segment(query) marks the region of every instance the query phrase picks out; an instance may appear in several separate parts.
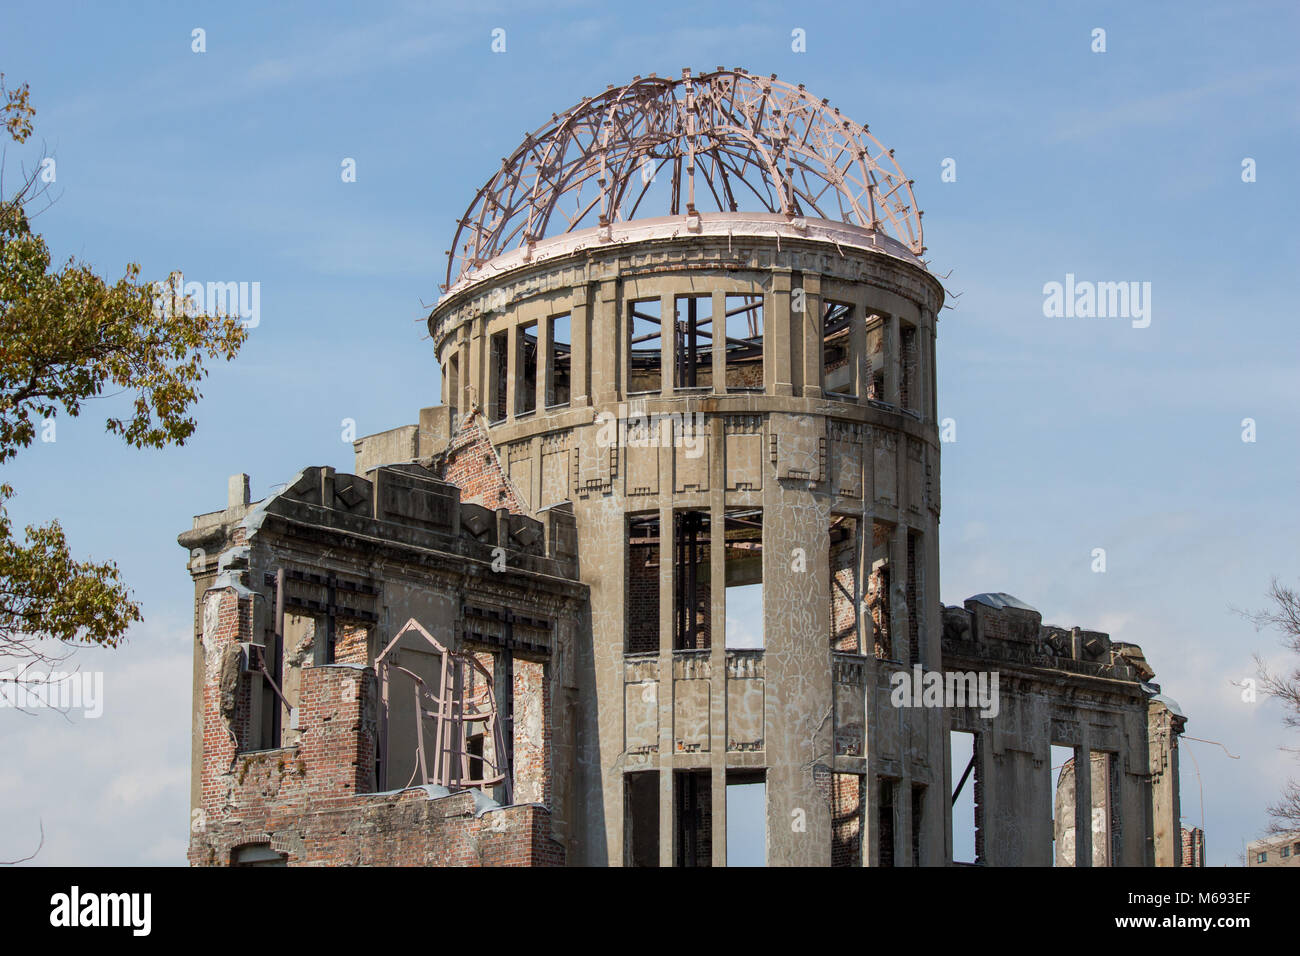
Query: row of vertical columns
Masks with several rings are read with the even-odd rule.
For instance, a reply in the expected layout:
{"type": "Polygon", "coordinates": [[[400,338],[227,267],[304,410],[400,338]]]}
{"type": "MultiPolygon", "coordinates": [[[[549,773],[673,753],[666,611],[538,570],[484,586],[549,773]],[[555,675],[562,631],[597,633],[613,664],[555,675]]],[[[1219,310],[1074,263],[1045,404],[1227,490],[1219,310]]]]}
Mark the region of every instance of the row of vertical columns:
{"type": "MultiPolygon", "coordinates": [[[[764,388],[771,395],[821,397],[824,354],[822,315],[824,304],[820,275],[777,270],[773,273],[772,292],[764,297],[764,388]]],[[[595,304],[588,301],[586,287],[577,289],[570,309],[571,347],[571,406],[604,401],[616,402],[629,377],[627,346],[630,319],[618,309],[618,280],[610,279],[598,283],[595,304]],[[594,387],[588,392],[589,375],[594,387]]],[[[467,344],[458,345],[460,377],[458,394],[447,398],[459,406],[474,401],[485,407],[495,396],[487,375],[491,373],[488,315],[473,318],[467,344]]],[[[678,359],[676,292],[660,295],[660,327],[662,350],[660,394],[667,397],[675,392],[675,370],[678,359]]],[[[901,340],[899,316],[882,313],[885,361],[885,402],[901,406],[901,340]]],[[[866,395],[868,358],[865,326],[869,308],[866,293],[854,296],[854,318],[850,332],[854,396],[866,395]]],[[[932,418],[937,414],[933,390],[928,386],[933,376],[933,335],[918,324],[913,390],[927,397],[913,403],[932,418]]],[[[726,392],[726,292],[714,291],[711,297],[712,374],[715,392],[726,392]]],[[[536,321],[539,357],[535,408],[545,409],[553,370],[551,315],[540,315],[536,321]]],[[[517,415],[520,376],[519,357],[522,334],[518,324],[506,328],[507,419],[517,415]]]]}

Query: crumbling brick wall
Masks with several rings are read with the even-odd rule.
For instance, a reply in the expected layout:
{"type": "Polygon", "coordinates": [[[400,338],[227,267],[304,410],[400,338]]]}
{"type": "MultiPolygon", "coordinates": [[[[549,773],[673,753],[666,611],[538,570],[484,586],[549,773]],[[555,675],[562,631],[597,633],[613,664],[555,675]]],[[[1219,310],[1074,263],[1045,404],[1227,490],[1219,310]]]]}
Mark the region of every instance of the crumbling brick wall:
{"type": "Polygon", "coordinates": [[[513,514],[523,514],[527,510],[517,490],[509,479],[483,424],[481,414],[475,410],[466,416],[442,457],[439,470],[443,479],[460,487],[461,502],[477,504],[492,510],[505,507],[513,514]]]}
{"type": "Polygon", "coordinates": [[[366,666],[370,665],[370,628],[361,624],[348,623],[339,625],[335,640],[334,659],[336,663],[366,666]]]}
{"type": "MultiPolygon", "coordinates": [[[[374,670],[360,664],[304,665],[299,685],[300,742],[294,746],[243,753],[237,730],[247,721],[229,686],[229,661],[238,659],[239,642],[252,630],[253,596],[233,586],[210,591],[205,602],[205,656],[203,798],[192,824],[189,858],[192,865],[230,865],[242,846],[267,844],[291,865],[563,865],[564,851],[551,837],[550,810],[538,805],[492,808],[480,813],[475,790],[448,793],[440,788],[418,788],[374,794],[378,687],[374,670]]],[[[540,791],[549,800],[549,785],[540,791]]]]}
{"type": "Polygon", "coordinates": [[[516,657],[513,663],[515,704],[513,734],[514,777],[516,789],[514,799],[516,803],[541,803],[549,806],[551,802],[552,779],[550,758],[552,729],[550,686],[545,663],[516,657]]]}
{"type": "Polygon", "coordinates": [[[862,775],[850,773],[835,773],[832,778],[831,789],[831,816],[832,838],[831,863],[832,867],[846,867],[861,866],[862,809],[862,775]]]}

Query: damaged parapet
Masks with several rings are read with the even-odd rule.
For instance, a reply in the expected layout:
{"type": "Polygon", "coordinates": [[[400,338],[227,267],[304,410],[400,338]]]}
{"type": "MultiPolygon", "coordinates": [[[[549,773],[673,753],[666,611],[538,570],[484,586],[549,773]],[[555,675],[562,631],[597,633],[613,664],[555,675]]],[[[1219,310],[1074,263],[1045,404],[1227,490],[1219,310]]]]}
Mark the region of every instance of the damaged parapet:
{"type": "Polygon", "coordinates": [[[576,581],[576,541],[572,514],[555,507],[536,519],[461,502],[459,490],[416,463],[372,468],[367,479],[314,466],[262,502],[249,502],[246,475],[233,479],[227,509],[198,517],[178,541],[190,551],[196,598],[195,691],[191,863],[225,865],[253,859],[301,863],[543,864],[563,862],[562,821],[552,810],[558,768],[567,779],[571,742],[552,730],[551,703],[571,686],[572,634],[584,615],[586,588],[576,581]],[[431,706],[443,715],[435,735],[424,736],[417,687],[436,688],[431,706]],[[448,679],[449,662],[463,665],[448,679]]]}
{"type": "Polygon", "coordinates": [[[363,475],[380,466],[411,463],[429,463],[448,446],[457,427],[457,416],[454,407],[425,407],[420,410],[418,424],[402,426],[357,439],[353,443],[356,474],[363,475]]]}
{"type": "Polygon", "coordinates": [[[999,865],[1122,866],[1179,865],[1181,854],[1179,824],[1178,739],[1187,719],[1152,680],[1154,673],[1138,645],[1112,641],[1106,632],[1044,625],[1038,610],[1005,593],[983,593],[967,599],[962,607],[943,607],[943,658],[946,671],[993,670],[1000,676],[1000,713],[996,721],[982,719],[974,708],[951,710],[951,729],[975,735],[972,762],[976,788],[977,862],[999,865]],[[1074,754],[1052,779],[1051,748],[1068,747],[1074,754]],[[1076,774],[1076,766],[1090,766],[1088,774],[1076,774]]]}

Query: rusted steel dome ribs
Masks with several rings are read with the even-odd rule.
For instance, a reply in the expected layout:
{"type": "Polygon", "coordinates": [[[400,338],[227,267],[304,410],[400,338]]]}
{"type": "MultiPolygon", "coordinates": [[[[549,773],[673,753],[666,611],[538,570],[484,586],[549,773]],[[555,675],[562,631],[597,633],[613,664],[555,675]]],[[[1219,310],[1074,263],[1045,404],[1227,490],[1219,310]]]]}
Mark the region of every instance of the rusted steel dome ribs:
{"type": "Polygon", "coordinates": [[[478,193],[459,222],[449,254],[444,290],[471,276],[486,262],[505,252],[560,235],[653,216],[748,211],[839,221],[889,235],[919,257],[924,250],[921,220],[909,181],[892,155],[869,131],[802,88],[737,69],[720,69],[697,76],[685,69],[679,79],[641,77],[586,99],[527,136],[478,193]],[[665,173],[669,181],[654,188],[665,173]]]}

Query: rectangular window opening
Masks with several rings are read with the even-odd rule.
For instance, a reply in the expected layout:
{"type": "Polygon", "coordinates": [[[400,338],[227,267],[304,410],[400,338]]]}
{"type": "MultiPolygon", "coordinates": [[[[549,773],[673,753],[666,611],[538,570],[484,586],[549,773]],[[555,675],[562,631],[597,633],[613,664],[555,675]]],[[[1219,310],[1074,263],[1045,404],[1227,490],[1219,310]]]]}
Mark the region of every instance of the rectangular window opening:
{"type": "Polygon", "coordinates": [[[660,643],[660,522],[658,514],[643,516],[631,516],[628,520],[627,632],[625,650],[626,654],[658,653],[660,643]]]}
{"type": "Polygon", "coordinates": [[[259,696],[260,725],[257,745],[251,749],[274,749],[282,746],[283,704],[275,688],[284,686],[283,673],[284,658],[280,639],[276,634],[273,626],[264,630],[262,648],[250,648],[250,666],[257,669],[251,676],[255,678],[253,687],[260,687],[259,696]]]}
{"type": "MultiPolygon", "coordinates": [[[[1086,816],[1091,834],[1091,866],[1096,867],[1116,866],[1120,851],[1119,788],[1118,754],[1091,750],[1089,763],[1090,783],[1090,807],[1086,816]]],[[[1053,814],[1053,866],[1077,866],[1083,849],[1077,836],[1076,813],[1081,790],[1078,771],[1082,750],[1053,744],[1052,751],[1053,769],[1061,761],[1054,791],[1053,814]]]]}
{"type": "Polygon", "coordinates": [[[858,519],[849,516],[833,515],[829,529],[830,579],[830,645],[833,652],[860,653],[858,609],[861,601],[859,570],[861,543],[858,519]]]}
{"type": "Polygon", "coordinates": [[[631,394],[660,392],[662,388],[663,343],[661,321],[661,303],[658,298],[633,301],[629,307],[629,379],[627,392],[631,394]]]}
{"type": "MultiPolygon", "coordinates": [[[[500,719],[504,749],[500,765],[509,776],[513,785],[515,780],[514,739],[514,720],[516,689],[513,651],[504,650],[496,653],[492,668],[494,684],[494,693],[500,713],[500,719]]],[[[503,805],[509,804],[509,800],[504,783],[494,788],[493,798],[503,805]]]]}
{"type": "Polygon", "coordinates": [[[659,774],[656,770],[624,774],[624,818],[625,864],[634,867],[658,867],[660,863],[659,836],[659,774]]]}
{"type": "Polygon", "coordinates": [[[678,867],[706,867],[711,865],[712,855],[711,771],[676,771],[674,775],[675,821],[674,831],[676,836],[674,865],[678,867]]]}
{"type": "Polygon", "coordinates": [[[460,387],[459,358],[458,354],[454,354],[449,358],[447,377],[447,384],[445,402],[448,406],[454,408],[458,406],[460,401],[460,387]]]}
{"type": "Polygon", "coordinates": [[[895,867],[895,841],[896,833],[895,822],[896,818],[895,797],[898,787],[898,781],[890,778],[882,777],[878,779],[877,832],[878,849],[877,853],[878,867],[895,867]]]}
{"type": "Polygon", "coordinates": [[[762,509],[729,510],[725,516],[725,564],[726,586],[725,595],[726,649],[760,649],[764,647],[762,520],[762,509]]]}
{"type": "Polygon", "coordinates": [[[466,751],[468,780],[477,781],[484,779],[484,735],[479,731],[468,735],[465,743],[466,751]]]}
{"type": "Polygon", "coordinates": [[[1091,751],[1092,788],[1093,863],[1094,867],[1117,866],[1120,845],[1119,796],[1119,774],[1118,753],[1091,751]]]}
{"type": "Polygon", "coordinates": [[[761,392],[764,387],[763,348],[763,295],[727,295],[725,299],[725,385],[728,392],[761,392]]]}
{"type": "Polygon", "coordinates": [[[853,377],[852,319],[854,307],[848,303],[826,300],[823,304],[823,390],[830,395],[853,396],[855,391],[853,377]]]}
{"type": "Polygon", "coordinates": [[[707,390],[712,388],[712,350],[713,332],[711,295],[677,296],[675,303],[675,356],[674,389],[698,389],[707,390]]]}
{"type": "Polygon", "coordinates": [[[537,321],[517,326],[516,333],[517,350],[516,361],[516,380],[517,386],[515,411],[517,416],[534,412],[536,408],[538,364],[538,326],[537,321]]]}
{"type": "Polygon", "coordinates": [[[1058,867],[1071,867],[1075,865],[1075,852],[1074,779],[1073,768],[1074,752],[1072,747],[1053,744],[1050,749],[1050,775],[1052,786],[1048,789],[1052,796],[1052,826],[1053,842],[1052,865],[1058,867]]]}
{"type": "Polygon", "coordinates": [[[951,830],[952,858],[954,863],[971,865],[984,863],[982,832],[982,785],[979,772],[980,734],[961,731],[950,731],[951,778],[954,789],[951,798],[951,830]]]}
{"type": "Polygon", "coordinates": [[[766,784],[764,771],[731,771],[726,776],[726,838],[728,867],[766,867],[766,784]]]}
{"type": "Polygon", "coordinates": [[[891,581],[892,573],[891,550],[893,535],[893,526],[873,521],[871,550],[866,599],[873,641],[873,653],[878,659],[897,660],[892,640],[891,601],[891,581]]]}
{"type": "Polygon", "coordinates": [[[863,795],[862,791],[863,775],[851,773],[834,773],[832,779],[831,832],[831,866],[836,867],[862,867],[863,795]]]}
{"type": "Polygon", "coordinates": [[[914,411],[919,408],[918,379],[918,339],[916,327],[906,323],[900,323],[900,394],[899,403],[902,408],[914,411]]]}
{"type": "Polygon", "coordinates": [[[504,330],[491,335],[489,341],[489,362],[487,390],[487,401],[489,422],[494,423],[505,420],[507,413],[507,361],[508,331],[504,330]]]}
{"type": "Polygon", "coordinates": [[[709,555],[710,527],[709,513],[701,511],[682,511],[674,513],[674,575],[675,591],[674,650],[707,650],[711,645],[711,583],[709,579],[710,559],[709,555]]]}
{"type": "Polygon", "coordinates": [[[567,406],[571,399],[572,365],[571,318],[569,314],[550,317],[549,322],[549,375],[547,389],[547,407],[556,407],[567,406]]]}
{"type": "Polygon", "coordinates": [[[885,391],[885,364],[886,360],[885,337],[885,324],[880,315],[869,315],[866,325],[866,352],[864,369],[866,382],[867,398],[884,404],[888,401],[885,391]]]}

